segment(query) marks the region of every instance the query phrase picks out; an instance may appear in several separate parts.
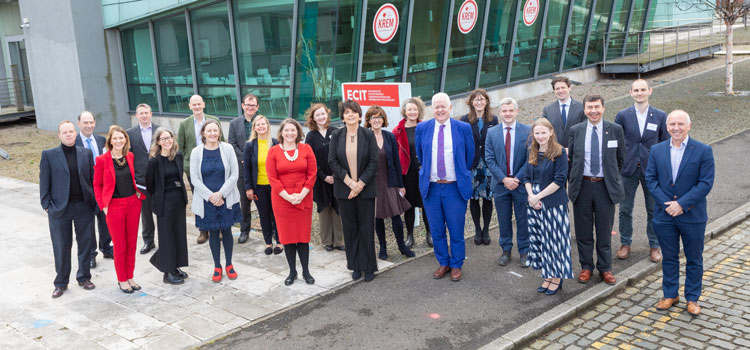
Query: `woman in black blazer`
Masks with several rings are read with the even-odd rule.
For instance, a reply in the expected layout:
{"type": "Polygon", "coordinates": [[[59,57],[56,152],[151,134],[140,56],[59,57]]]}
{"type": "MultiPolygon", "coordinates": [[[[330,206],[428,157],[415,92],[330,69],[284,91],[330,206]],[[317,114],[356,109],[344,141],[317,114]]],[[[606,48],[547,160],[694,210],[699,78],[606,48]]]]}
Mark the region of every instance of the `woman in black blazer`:
{"type": "Polygon", "coordinates": [[[176,142],[174,133],[168,129],[161,127],[156,130],[150,150],[146,179],[147,190],[153,198],[152,211],[157,217],[157,224],[159,245],[157,251],[152,255],[150,262],[158,269],[164,273],[163,282],[170,284],[182,284],[189,275],[179,268],[188,266],[188,254],[186,236],[186,212],[187,196],[183,176],[183,155],[177,151],[178,147],[176,142]]]}
{"type": "Polygon", "coordinates": [[[376,224],[375,228],[380,245],[380,250],[378,256],[381,260],[387,260],[387,249],[385,237],[385,218],[391,219],[392,227],[400,253],[408,257],[414,257],[415,255],[404,242],[403,223],[400,216],[412,206],[405,198],[405,188],[401,170],[398,145],[395,137],[391,132],[381,129],[388,125],[386,112],[380,106],[371,106],[368,110],[365,117],[365,127],[373,130],[378,148],[378,172],[376,181],[377,189],[376,214],[376,224]]]}
{"type": "Polygon", "coordinates": [[[359,279],[364,271],[366,281],[371,281],[377,268],[377,262],[375,257],[373,232],[375,215],[376,179],[378,164],[378,149],[373,132],[360,126],[362,112],[358,102],[347,100],[340,104],[339,109],[345,124],[345,128],[340,128],[333,133],[329,149],[328,161],[334,176],[334,195],[338,200],[345,240],[347,261],[347,268],[353,271],[352,276],[354,280],[359,279]]]}
{"type": "Polygon", "coordinates": [[[469,123],[472,128],[475,147],[475,156],[471,167],[473,184],[473,193],[470,201],[470,211],[476,232],[474,240],[476,245],[484,244],[489,246],[490,240],[488,229],[493,209],[490,174],[485,165],[485,141],[488,129],[498,124],[498,118],[490,113],[490,98],[484,89],[475,89],[470,95],[467,101],[470,110],[469,114],[463,116],[460,120],[469,123]],[[483,227],[479,222],[483,217],[483,227]],[[483,203],[480,210],[480,199],[483,203]]]}
{"type": "Polygon", "coordinates": [[[266,158],[269,150],[279,143],[277,139],[271,137],[269,120],[264,116],[257,116],[253,121],[251,134],[248,142],[245,143],[243,155],[245,194],[249,200],[254,200],[257,207],[264,239],[266,246],[265,255],[280,254],[283,250],[279,242],[271,201],[271,187],[266,172],[266,158]],[[276,243],[274,247],[273,243],[274,236],[276,243]]]}

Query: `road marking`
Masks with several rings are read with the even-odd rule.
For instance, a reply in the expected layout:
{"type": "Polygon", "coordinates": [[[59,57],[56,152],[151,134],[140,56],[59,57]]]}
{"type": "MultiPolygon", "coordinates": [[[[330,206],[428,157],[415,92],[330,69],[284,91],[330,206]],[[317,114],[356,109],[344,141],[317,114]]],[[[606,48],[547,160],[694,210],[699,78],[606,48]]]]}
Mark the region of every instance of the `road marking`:
{"type": "Polygon", "coordinates": [[[523,277],[522,275],[517,273],[513,271],[508,272],[514,275],[519,277],[523,277]]]}

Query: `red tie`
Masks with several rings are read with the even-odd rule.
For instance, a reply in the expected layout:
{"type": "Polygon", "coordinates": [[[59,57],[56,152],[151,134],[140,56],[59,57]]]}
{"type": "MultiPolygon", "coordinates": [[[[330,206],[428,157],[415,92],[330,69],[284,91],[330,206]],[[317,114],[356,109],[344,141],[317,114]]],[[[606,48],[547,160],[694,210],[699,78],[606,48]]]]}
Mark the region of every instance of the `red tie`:
{"type": "Polygon", "coordinates": [[[507,133],[506,132],[505,143],[506,165],[506,172],[507,176],[511,176],[510,157],[511,153],[511,134],[510,136],[511,127],[506,127],[507,133]]]}

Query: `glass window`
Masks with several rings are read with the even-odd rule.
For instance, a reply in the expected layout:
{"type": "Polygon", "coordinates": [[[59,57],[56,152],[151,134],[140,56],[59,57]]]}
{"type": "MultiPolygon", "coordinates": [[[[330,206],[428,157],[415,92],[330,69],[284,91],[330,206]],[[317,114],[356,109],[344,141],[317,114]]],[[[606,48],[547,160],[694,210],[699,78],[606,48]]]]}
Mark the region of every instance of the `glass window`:
{"type": "MultiPolygon", "coordinates": [[[[384,81],[388,80],[395,81],[400,81],[401,77],[406,38],[406,32],[408,17],[409,0],[374,0],[368,1],[367,14],[367,21],[363,29],[365,33],[361,78],[362,81],[384,81]],[[394,33],[390,39],[386,37],[378,40],[373,33],[373,24],[376,15],[384,4],[390,4],[394,6],[399,15],[399,20],[394,33]],[[383,44],[379,41],[388,41],[383,44]]],[[[389,9],[383,8],[380,16],[387,17],[383,25],[382,36],[391,33],[387,30],[390,18],[389,9]]]]}
{"type": "Polygon", "coordinates": [[[558,71],[560,67],[560,56],[562,53],[562,49],[569,11],[568,0],[550,0],[547,15],[545,34],[543,40],[543,45],[538,68],[538,75],[550,74],[558,71]]]}
{"type": "Polygon", "coordinates": [[[409,67],[407,81],[411,83],[413,96],[420,96],[424,101],[428,100],[436,93],[440,86],[443,56],[448,18],[450,11],[450,1],[415,0],[412,19],[412,29],[408,62],[409,67]]]}
{"type": "Polygon", "coordinates": [[[576,68],[581,66],[585,47],[586,36],[588,28],[591,5],[593,0],[575,0],[573,3],[573,11],[568,36],[563,68],[565,70],[576,68]]]}
{"type": "Polygon", "coordinates": [[[195,10],[190,13],[196,72],[199,89],[198,94],[202,96],[206,105],[205,112],[209,114],[234,116],[238,114],[237,96],[232,54],[232,47],[230,38],[228,13],[226,3],[222,2],[195,10]]]}
{"type": "Polygon", "coordinates": [[[539,37],[541,31],[543,10],[545,5],[545,0],[538,0],[537,18],[529,18],[529,16],[524,16],[525,11],[532,12],[524,7],[533,2],[526,1],[520,9],[519,15],[516,39],[513,59],[511,71],[511,82],[533,77],[536,61],[539,37]],[[530,24],[526,23],[528,20],[530,24]]]}
{"type": "Polygon", "coordinates": [[[332,111],[337,111],[338,102],[341,98],[341,83],[356,80],[356,59],[359,35],[358,19],[361,18],[361,2],[353,0],[305,0],[300,1],[296,59],[295,98],[294,115],[300,118],[311,102],[320,102],[328,104],[332,111]]]}
{"type": "Polygon", "coordinates": [[[483,60],[482,63],[482,72],[480,76],[480,87],[487,87],[506,83],[506,74],[512,36],[513,26],[515,19],[515,12],[517,5],[517,1],[492,0],[488,18],[483,60]]]}
{"type": "Polygon", "coordinates": [[[586,64],[594,64],[602,61],[604,44],[604,40],[606,40],[606,32],[608,27],[610,11],[612,10],[613,0],[598,0],[595,5],[593,22],[589,36],[589,44],[586,56],[586,64]]]}
{"type": "Polygon", "coordinates": [[[129,109],[134,110],[137,105],[141,103],[148,103],[154,110],[158,110],[158,105],[156,93],[154,69],[149,28],[144,26],[125,30],[121,32],[121,37],[124,65],[129,101],[129,109]]]}
{"type": "Polygon", "coordinates": [[[644,26],[645,14],[646,13],[645,4],[646,0],[634,0],[633,11],[629,25],[627,29],[628,34],[626,40],[626,46],[624,51],[626,56],[638,53],[639,45],[642,45],[642,39],[644,26]]]}
{"type": "Polygon", "coordinates": [[[163,112],[186,113],[191,112],[188,106],[189,98],[194,93],[187,33],[185,17],[182,13],[171,17],[154,22],[154,32],[162,95],[163,112]]]}
{"type": "Polygon", "coordinates": [[[626,28],[631,5],[631,0],[619,0],[615,3],[615,7],[612,19],[612,24],[610,28],[609,36],[607,39],[607,53],[606,57],[610,59],[622,56],[624,44],[626,39],[626,28]]]}
{"type": "Polygon", "coordinates": [[[456,0],[453,11],[453,18],[448,56],[448,65],[445,82],[445,92],[449,94],[456,94],[473,90],[475,85],[477,64],[486,4],[486,0],[456,0]]]}

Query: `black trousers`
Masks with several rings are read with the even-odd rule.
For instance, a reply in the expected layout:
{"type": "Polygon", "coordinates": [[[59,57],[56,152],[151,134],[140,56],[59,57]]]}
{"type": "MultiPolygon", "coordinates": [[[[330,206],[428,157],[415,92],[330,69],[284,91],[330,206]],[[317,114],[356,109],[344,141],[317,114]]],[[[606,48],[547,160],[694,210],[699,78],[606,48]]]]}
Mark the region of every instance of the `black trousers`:
{"type": "Polygon", "coordinates": [[[265,244],[272,244],[272,240],[275,238],[276,243],[279,243],[278,233],[276,227],[271,198],[271,189],[270,185],[256,185],[255,195],[259,198],[255,202],[260,220],[265,244]]]}
{"type": "MultiPolygon", "coordinates": [[[[95,215],[96,225],[99,237],[98,242],[98,249],[103,253],[113,254],[113,248],[111,244],[111,238],[106,222],[106,215],[103,211],[99,210],[95,215]]],[[[94,243],[92,247],[91,253],[91,257],[94,258],[97,256],[97,248],[96,235],[94,235],[94,243]]],[[[94,226],[92,223],[92,229],[94,226]]]]}
{"type": "Polygon", "coordinates": [[[144,243],[145,244],[149,244],[154,242],[154,236],[155,228],[153,216],[152,207],[153,202],[151,194],[144,190],[143,193],[146,197],[141,202],[141,233],[144,243]]]}
{"type": "Polygon", "coordinates": [[[48,219],[55,263],[56,277],[53,284],[57,287],[64,287],[68,286],[71,269],[71,254],[73,235],[73,227],[75,227],[75,235],[77,246],[78,270],[75,278],[79,281],[91,279],[90,269],[91,253],[95,246],[94,226],[94,208],[84,202],[69,203],[61,216],[56,218],[49,215],[48,219]]]}
{"type": "Polygon", "coordinates": [[[338,198],[339,208],[339,212],[341,217],[346,249],[347,265],[348,269],[354,271],[362,271],[366,273],[377,271],[377,263],[375,255],[374,237],[375,215],[375,199],[363,199],[358,196],[352,199],[338,198]]]}
{"type": "Polygon", "coordinates": [[[162,215],[157,217],[158,234],[159,244],[158,250],[153,254],[150,261],[158,269],[162,272],[173,272],[179,267],[188,266],[188,254],[186,232],[186,204],[183,199],[180,189],[175,188],[166,190],[164,194],[164,206],[162,215]]]}
{"type": "Polygon", "coordinates": [[[573,203],[576,241],[579,255],[579,259],[582,269],[594,270],[594,266],[600,272],[606,272],[611,270],[611,233],[614,219],[615,205],[609,197],[605,182],[592,182],[583,180],[580,191],[575,202],[573,203]],[[594,265],[593,255],[594,247],[596,248],[597,260],[594,265]]]}
{"type": "Polygon", "coordinates": [[[251,211],[251,201],[247,198],[244,183],[244,177],[241,173],[237,181],[237,185],[240,195],[240,204],[242,215],[242,219],[240,227],[242,232],[249,232],[251,229],[252,214],[251,211]]]}

